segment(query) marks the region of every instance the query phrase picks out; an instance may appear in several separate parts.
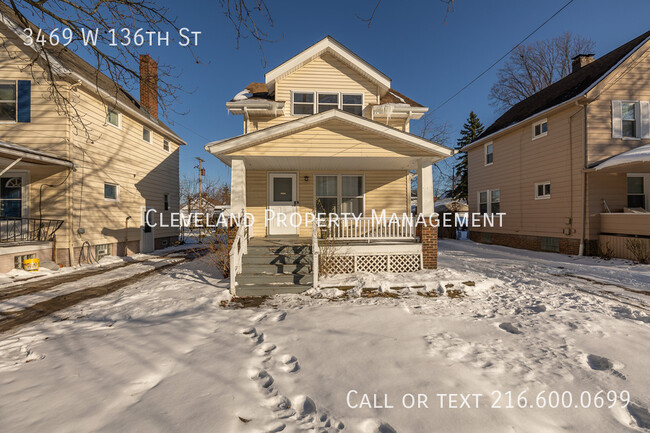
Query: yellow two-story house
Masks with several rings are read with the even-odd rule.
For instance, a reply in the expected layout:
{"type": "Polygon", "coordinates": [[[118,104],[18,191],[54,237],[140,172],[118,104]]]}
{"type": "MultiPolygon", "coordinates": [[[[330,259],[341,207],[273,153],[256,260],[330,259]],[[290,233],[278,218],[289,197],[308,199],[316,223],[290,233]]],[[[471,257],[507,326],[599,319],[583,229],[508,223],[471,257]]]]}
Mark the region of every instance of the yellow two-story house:
{"type": "MultiPolygon", "coordinates": [[[[178,229],[145,224],[142,217],[143,209],[155,208],[168,223],[171,212],[179,212],[179,147],[186,143],[158,118],[157,65],[149,56],[141,56],[140,74],[147,83],[141,83],[141,102],[67,48],[46,46],[55,74],[56,88],[79,114],[79,118],[65,114],[51,96],[52,82],[48,77],[42,57],[29,67],[36,55],[35,49],[27,44],[24,29],[10,7],[0,2],[0,40],[3,48],[0,54],[0,273],[21,266],[24,259],[33,258],[65,265],[92,262],[106,255],[126,255],[138,252],[146,252],[172,244],[178,239],[178,229]]],[[[29,24],[36,35],[39,29],[29,24]]]]}
{"type": "MultiPolygon", "coordinates": [[[[347,272],[355,270],[384,271],[414,270],[434,266],[423,252],[417,234],[395,223],[387,228],[370,227],[372,214],[411,215],[411,170],[417,172],[419,213],[433,214],[433,191],[432,164],[453,154],[450,149],[410,133],[410,122],[423,116],[428,109],[392,88],[391,79],[334,39],[328,36],[266,73],[264,82],[252,83],[225,104],[232,114],[243,115],[243,135],[206,144],[206,149],[231,168],[231,212],[245,212],[255,217],[249,235],[256,240],[294,237],[296,243],[309,244],[313,233],[312,224],[291,224],[286,221],[288,215],[304,215],[317,212],[358,217],[357,221],[348,221],[330,229],[328,237],[350,243],[361,241],[362,245],[348,245],[347,250],[353,252],[338,262],[335,272],[347,272]],[[385,244],[383,248],[372,248],[377,242],[385,244]],[[400,267],[399,262],[410,263],[400,267]]],[[[295,269],[284,266],[280,271],[294,273],[286,279],[291,283],[305,283],[305,278],[295,277],[295,269]]]]}

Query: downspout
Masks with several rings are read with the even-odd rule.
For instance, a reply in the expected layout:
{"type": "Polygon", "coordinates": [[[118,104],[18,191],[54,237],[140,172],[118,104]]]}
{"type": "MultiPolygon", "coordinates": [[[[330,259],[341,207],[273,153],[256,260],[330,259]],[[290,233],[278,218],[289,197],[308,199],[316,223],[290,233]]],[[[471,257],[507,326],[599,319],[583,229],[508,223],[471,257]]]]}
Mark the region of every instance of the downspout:
{"type": "MultiPolygon", "coordinates": [[[[74,185],[73,178],[73,174],[72,172],[68,180],[68,184],[66,189],[67,213],[67,221],[68,231],[67,236],[68,244],[69,266],[74,266],[74,250],[73,235],[74,237],[73,228],[73,208],[72,185],[74,185]]],[[[67,118],[66,138],[67,144],[67,149],[66,149],[68,161],[73,161],[72,156],[72,148],[71,119],[67,118]]],[[[71,100],[72,94],[72,90],[68,89],[68,100],[71,100]]]]}
{"type": "Polygon", "coordinates": [[[247,107],[243,107],[244,119],[244,134],[247,134],[248,132],[248,128],[249,116],[247,107]]]}
{"type": "Polygon", "coordinates": [[[583,177],[582,181],[583,183],[582,206],[582,216],[581,239],[579,249],[579,255],[584,257],[585,253],[586,224],[587,216],[587,170],[588,161],[587,148],[587,107],[588,103],[586,100],[583,104],[584,113],[583,126],[583,177]]]}

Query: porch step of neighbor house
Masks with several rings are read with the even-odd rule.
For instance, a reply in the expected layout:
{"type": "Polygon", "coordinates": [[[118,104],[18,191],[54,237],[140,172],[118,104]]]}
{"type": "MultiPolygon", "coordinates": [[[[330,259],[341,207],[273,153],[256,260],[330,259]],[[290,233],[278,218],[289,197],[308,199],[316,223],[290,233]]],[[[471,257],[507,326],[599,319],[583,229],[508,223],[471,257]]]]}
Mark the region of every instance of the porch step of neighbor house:
{"type": "Polygon", "coordinates": [[[242,267],[242,273],[236,276],[237,286],[236,290],[237,296],[259,296],[279,294],[298,293],[305,291],[312,287],[312,256],[311,245],[298,243],[294,241],[284,242],[277,240],[268,241],[264,240],[253,240],[248,247],[248,253],[243,256],[242,267]]]}

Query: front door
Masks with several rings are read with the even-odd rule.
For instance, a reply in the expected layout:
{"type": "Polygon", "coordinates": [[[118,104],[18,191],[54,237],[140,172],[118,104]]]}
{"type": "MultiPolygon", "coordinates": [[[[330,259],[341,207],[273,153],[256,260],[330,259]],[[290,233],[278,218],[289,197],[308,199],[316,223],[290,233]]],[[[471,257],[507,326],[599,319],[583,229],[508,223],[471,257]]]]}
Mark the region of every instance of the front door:
{"type": "Polygon", "coordinates": [[[13,174],[10,172],[0,177],[0,239],[4,241],[14,241],[29,240],[29,226],[27,221],[20,218],[27,218],[27,201],[25,200],[26,184],[25,177],[21,174],[13,174]]]}
{"type": "Polygon", "coordinates": [[[291,216],[296,212],[297,200],[297,175],[294,173],[271,173],[269,176],[269,208],[270,212],[268,213],[269,223],[268,231],[269,235],[294,235],[298,233],[298,227],[294,227],[291,222],[291,216]]]}

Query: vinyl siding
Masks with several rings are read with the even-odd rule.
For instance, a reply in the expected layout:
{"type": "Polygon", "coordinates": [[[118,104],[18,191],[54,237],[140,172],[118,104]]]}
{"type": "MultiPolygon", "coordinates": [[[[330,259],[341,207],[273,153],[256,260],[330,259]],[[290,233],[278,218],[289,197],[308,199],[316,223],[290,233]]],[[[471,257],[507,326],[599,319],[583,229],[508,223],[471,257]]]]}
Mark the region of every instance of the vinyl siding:
{"type": "MultiPolygon", "coordinates": [[[[385,209],[388,215],[395,213],[400,216],[409,212],[409,201],[410,185],[408,181],[408,172],[399,170],[371,171],[297,171],[297,192],[299,204],[296,210],[304,217],[305,213],[314,212],[315,202],[314,179],[317,174],[348,174],[363,175],[365,183],[365,216],[371,216],[373,208],[379,214],[385,209]]],[[[256,171],[248,170],[246,179],[247,193],[247,211],[254,216],[254,223],[253,230],[255,236],[266,236],[266,229],[264,220],[268,199],[268,177],[269,171],[256,171]]],[[[298,233],[302,237],[311,237],[311,226],[306,226],[303,221],[298,233]]]]}
{"type": "MultiPolygon", "coordinates": [[[[153,144],[142,141],[142,124],[136,119],[122,114],[122,129],[117,129],[105,123],[106,108],[96,96],[82,88],[65,91],[83,117],[87,131],[72,124],[69,118],[60,114],[55,104],[49,97],[49,83],[33,79],[43,76],[37,65],[33,77],[30,71],[20,72],[31,55],[12,34],[0,25],[0,32],[5,46],[0,54],[0,71],[3,80],[32,80],[31,105],[31,123],[0,124],[0,140],[46,152],[72,161],[76,167],[63,185],[55,186],[66,178],[67,170],[56,167],[30,167],[30,216],[65,220],[64,226],[57,232],[57,248],[67,248],[69,238],[78,249],[87,240],[91,245],[120,242],[126,240],[125,219],[130,215],[128,241],[140,240],[141,207],[146,205],[162,210],[164,194],[169,194],[170,211],[165,214],[165,222],[169,222],[169,212],[178,212],[179,188],[179,147],[170,140],[170,152],[163,151],[163,136],[153,131],[153,144]],[[104,200],[104,182],[120,184],[120,203],[104,200]],[[84,228],[85,234],[77,235],[78,228],[84,228]],[[42,193],[42,207],[39,213],[39,197],[42,193]]],[[[154,232],[156,238],[178,235],[178,229],[157,227],[154,232]]],[[[61,89],[68,89],[69,83],[61,83],[61,89]]]]}
{"type": "Polygon", "coordinates": [[[232,152],[231,155],[246,156],[295,156],[328,157],[339,156],[352,157],[367,156],[380,157],[403,156],[429,156],[426,152],[418,149],[413,146],[380,136],[374,132],[368,131],[341,121],[335,120],[321,126],[315,127],[240,150],[232,152]]]}
{"type": "Polygon", "coordinates": [[[495,139],[493,143],[494,163],[489,166],[484,166],[484,146],[469,151],[469,197],[470,212],[478,212],[478,191],[499,189],[501,194],[500,207],[505,214],[502,227],[479,229],[473,230],[503,233],[575,238],[580,236],[582,185],[581,181],[583,114],[579,107],[571,107],[547,117],[549,135],[532,140],[532,121],[511,132],[495,139]],[[535,183],[551,181],[551,199],[535,199],[535,183]],[[570,227],[575,231],[570,236],[564,235],[563,230],[570,227]],[[572,226],[566,223],[572,218],[572,226]]]}

